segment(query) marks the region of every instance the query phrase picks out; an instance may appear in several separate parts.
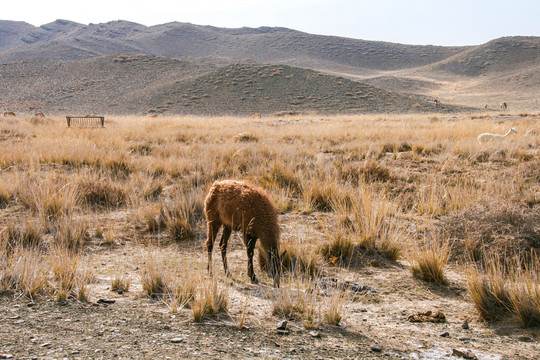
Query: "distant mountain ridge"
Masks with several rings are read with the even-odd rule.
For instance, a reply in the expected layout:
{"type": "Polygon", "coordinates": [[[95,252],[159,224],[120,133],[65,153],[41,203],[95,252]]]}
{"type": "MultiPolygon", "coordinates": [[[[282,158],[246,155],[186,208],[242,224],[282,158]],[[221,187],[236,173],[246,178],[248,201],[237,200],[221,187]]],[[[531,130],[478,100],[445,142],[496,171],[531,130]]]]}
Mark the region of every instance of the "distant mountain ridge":
{"type": "Polygon", "coordinates": [[[86,58],[120,53],[143,54],[176,58],[191,57],[218,57],[226,59],[231,63],[250,58],[254,61],[270,63],[279,62],[297,66],[310,66],[317,68],[318,62],[337,69],[342,66],[380,70],[392,70],[425,65],[439,61],[464,51],[468,47],[453,47],[406,45],[383,42],[361,40],[332,36],[313,35],[285,28],[275,28],[267,27],[230,29],[176,22],[148,27],[128,21],[114,21],[102,24],[85,25],[65,20],[59,20],[39,27],[22,22],[0,21],[0,34],[7,34],[10,40],[0,41],[0,63],[30,60],[78,60],[86,58]]]}

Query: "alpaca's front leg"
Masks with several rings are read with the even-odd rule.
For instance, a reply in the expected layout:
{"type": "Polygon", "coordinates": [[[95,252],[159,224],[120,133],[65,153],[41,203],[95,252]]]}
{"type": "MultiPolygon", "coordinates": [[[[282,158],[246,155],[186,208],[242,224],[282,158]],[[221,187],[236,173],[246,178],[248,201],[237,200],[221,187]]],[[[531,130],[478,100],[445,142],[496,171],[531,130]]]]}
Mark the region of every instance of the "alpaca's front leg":
{"type": "Polygon", "coordinates": [[[253,265],[253,258],[255,246],[257,238],[254,237],[248,234],[246,243],[248,260],[248,276],[250,277],[251,281],[253,284],[257,284],[258,280],[255,275],[253,265]]]}

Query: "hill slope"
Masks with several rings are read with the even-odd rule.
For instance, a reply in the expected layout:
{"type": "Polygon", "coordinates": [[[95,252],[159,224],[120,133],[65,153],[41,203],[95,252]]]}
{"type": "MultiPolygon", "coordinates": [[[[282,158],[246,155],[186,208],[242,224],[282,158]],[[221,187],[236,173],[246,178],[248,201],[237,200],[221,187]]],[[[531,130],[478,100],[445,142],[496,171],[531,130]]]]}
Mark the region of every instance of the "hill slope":
{"type": "MultiPolygon", "coordinates": [[[[203,65],[181,60],[143,55],[121,55],[66,62],[50,61],[34,61],[0,65],[3,80],[0,84],[0,106],[13,111],[26,111],[41,110],[58,114],[73,113],[145,114],[157,112],[216,115],[231,114],[250,114],[254,112],[272,113],[284,111],[291,112],[315,111],[323,113],[434,111],[433,103],[426,98],[416,95],[405,95],[388,91],[366,84],[301,68],[284,65],[236,64],[218,68],[212,65],[203,65]]],[[[443,110],[453,111],[458,108],[449,106],[443,110]]]]}

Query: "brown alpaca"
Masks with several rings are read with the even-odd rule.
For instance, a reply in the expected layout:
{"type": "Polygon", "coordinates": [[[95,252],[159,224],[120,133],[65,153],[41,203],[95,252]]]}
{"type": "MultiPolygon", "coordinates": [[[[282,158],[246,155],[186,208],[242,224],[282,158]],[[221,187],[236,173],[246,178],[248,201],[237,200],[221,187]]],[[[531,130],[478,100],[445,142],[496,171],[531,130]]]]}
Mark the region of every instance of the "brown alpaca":
{"type": "Polygon", "coordinates": [[[268,194],[263,189],[244,181],[224,180],[214,182],[208,193],[205,202],[205,213],[207,221],[207,239],[206,243],[208,254],[208,271],[212,275],[212,255],[213,245],[220,227],[223,226],[223,232],[220,242],[220,246],[225,273],[229,275],[226,257],[227,243],[232,231],[242,231],[244,243],[247,249],[248,263],[248,275],[253,283],[258,283],[253,267],[253,258],[256,241],[260,239],[262,250],[269,264],[269,272],[274,281],[274,286],[279,287],[281,268],[281,264],[279,260],[279,230],[277,212],[268,194]]]}
{"type": "Polygon", "coordinates": [[[440,100],[436,99],[434,99],[435,106],[438,107],[439,107],[441,103],[440,100]]]}
{"type": "Polygon", "coordinates": [[[505,102],[501,102],[500,107],[504,110],[508,109],[507,108],[507,103],[505,102]]]}
{"type": "Polygon", "coordinates": [[[4,112],[4,116],[6,117],[10,116],[14,116],[13,117],[17,115],[13,112],[9,111],[6,112],[4,112]]]}
{"type": "Polygon", "coordinates": [[[45,117],[44,113],[38,112],[39,113],[34,113],[36,114],[33,116],[38,117],[44,118],[45,117]]]}
{"type": "Polygon", "coordinates": [[[254,113],[252,117],[255,118],[261,118],[261,114],[259,113],[254,113]]]}

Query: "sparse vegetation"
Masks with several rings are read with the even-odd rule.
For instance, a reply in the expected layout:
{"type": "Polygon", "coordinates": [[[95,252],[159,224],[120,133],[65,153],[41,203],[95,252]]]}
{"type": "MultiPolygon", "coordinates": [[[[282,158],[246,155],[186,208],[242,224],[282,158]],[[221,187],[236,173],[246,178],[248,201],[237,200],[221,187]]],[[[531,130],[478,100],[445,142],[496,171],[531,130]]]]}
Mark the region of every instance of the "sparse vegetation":
{"type": "MultiPolygon", "coordinates": [[[[475,137],[483,127],[494,122],[489,118],[465,118],[446,122],[444,115],[430,116],[321,116],[287,114],[279,117],[266,116],[255,125],[253,119],[176,117],[145,118],[119,117],[104,130],[63,131],[53,116],[48,124],[0,123],[0,135],[5,127],[22,135],[8,139],[0,157],[0,206],[5,216],[0,217],[0,292],[16,298],[54,298],[61,304],[110,297],[118,300],[116,307],[147,305],[157,306],[162,327],[164,310],[181,321],[211,323],[233,320],[233,326],[248,332],[284,318],[303,328],[332,334],[335,325],[368,332],[380,302],[388,306],[392,334],[412,330],[395,318],[396,306],[416,307],[420,299],[433,305],[444,298],[447,318],[459,319],[461,312],[477,313],[488,322],[497,321],[505,326],[538,327],[538,259],[539,243],[538,173],[538,122],[529,122],[532,132],[500,149],[480,148],[475,137]],[[242,234],[232,235],[229,243],[232,278],[228,279],[214,262],[215,278],[207,278],[206,259],[200,240],[206,237],[202,202],[214,179],[245,179],[266,189],[279,210],[284,278],[280,288],[271,290],[264,257],[259,258],[260,269],[255,269],[261,285],[251,285],[245,271],[245,247],[241,244],[242,234]],[[348,289],[321,286],[321,277],[328,276],[358,284],[348,289]],[[470,302],[445,295],[456,288],[469,289],[470,302]],[[488,267],[483,254],[508,254],[488,267]],[[245,133],[257,136],[257,141],[237,141],[234,136],[245,133]],[[420,279],[441,284],[431,293],[431,285],[411,279],[409,271],[420,279]],[[510,255],[522,264],[511,270],[510,255]],[[115,271],[118,255],[125,267],[115,271]],[[381,291],[362,290],[361,284],[381,291]]],[[[286,75],[286,66],[281,74],[267,73],[268,79],[286,75]]],[[[500,127],[519,126],[510,119],[500,127]]]]}

